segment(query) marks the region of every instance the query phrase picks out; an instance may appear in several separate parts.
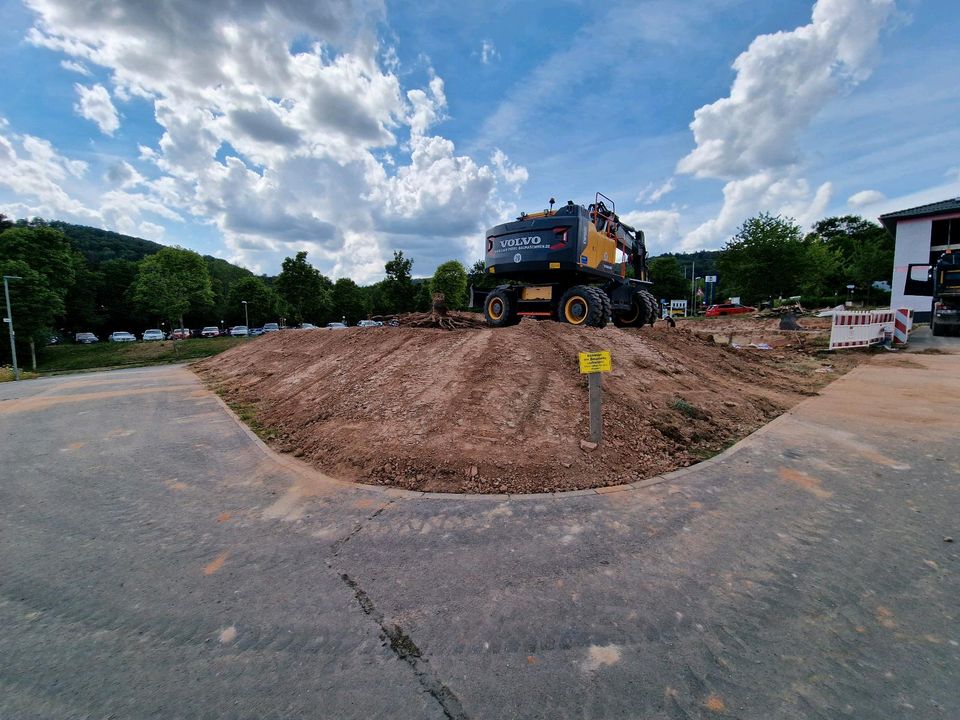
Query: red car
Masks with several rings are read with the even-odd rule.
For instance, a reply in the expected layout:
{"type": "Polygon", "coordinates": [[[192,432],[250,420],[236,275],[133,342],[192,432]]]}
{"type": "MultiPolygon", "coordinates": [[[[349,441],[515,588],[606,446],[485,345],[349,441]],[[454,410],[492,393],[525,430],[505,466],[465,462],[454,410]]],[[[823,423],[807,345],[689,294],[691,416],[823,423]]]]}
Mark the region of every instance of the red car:
{"type": "Polygon", "coordinates": [[[179,328],[173,330],[170,334],[169,339],[174,340],[178,340],[189,339],[191,336],[191,330],[184,328],[179,328]]]}
{"type": "Polygon", "coordinates": [[[743,314],[756,312],[756,308],[732,303],[724,303],[726,304],[713,305],[708,308],[705,313],[705,317],[717,317],[721,316],[743,314]]]}

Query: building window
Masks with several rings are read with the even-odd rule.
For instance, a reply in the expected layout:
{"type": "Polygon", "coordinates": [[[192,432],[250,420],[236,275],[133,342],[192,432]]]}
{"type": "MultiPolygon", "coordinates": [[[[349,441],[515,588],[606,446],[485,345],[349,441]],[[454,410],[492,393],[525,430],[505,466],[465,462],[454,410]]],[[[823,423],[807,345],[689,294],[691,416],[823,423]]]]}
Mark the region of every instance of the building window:
{"type": "Polygon", "coordinates": [[[937,247],[960,244],[960,218],[933,220],[931,226],[931,247],[937,247]]]}

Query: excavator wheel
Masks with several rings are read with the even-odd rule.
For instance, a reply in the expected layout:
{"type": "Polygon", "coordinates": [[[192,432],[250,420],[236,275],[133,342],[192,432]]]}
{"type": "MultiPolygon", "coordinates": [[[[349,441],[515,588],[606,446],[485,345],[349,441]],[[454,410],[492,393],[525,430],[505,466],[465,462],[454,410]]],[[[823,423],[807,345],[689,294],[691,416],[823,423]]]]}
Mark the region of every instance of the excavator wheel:
{"type": "Polygon", "coordinates": [[[516,309],[515,304],[509,293],[502,289],[498,288],[489,294],[484,306],[484,315],[487,323],[493,327],[504,327],[515,323],[516,319],[516,309]]]}
{"type": "Polygon", "coordinates": [[[655,297],[647,291],[641,291],[641,295],[647,307],[648,311],[646,321],[648,323],[652,326],[659,315],[658,311],[659,305],[655,297]]]}
{"type": "Polygon", "coordinates": [[[631,309],[624,311],[619,311],[614,313],[614,324],[618,327],[639,327],[645,324],[648,319],[649,309],[647,304],[641,294],[635,294],[631,309]]]}
{"type": "Polygon", "coordinates": [[[591,290],[600,304],[601,310],[601,316],[599,322],[594,326],[599,327],[605,327],[609,321],[611,309],[611,302],[609,297],[602,289],[595,287],[589,287],[589,290],[591,290]]]}
{"type": "Polygon", "coordinates": [[[602,327],[606,324],[603,317],[604,303],[596,294],[597,290],[588,286],[579,285],[571,288],[562,296],[558,308],[559,320],[573,325],[602,327]]]}

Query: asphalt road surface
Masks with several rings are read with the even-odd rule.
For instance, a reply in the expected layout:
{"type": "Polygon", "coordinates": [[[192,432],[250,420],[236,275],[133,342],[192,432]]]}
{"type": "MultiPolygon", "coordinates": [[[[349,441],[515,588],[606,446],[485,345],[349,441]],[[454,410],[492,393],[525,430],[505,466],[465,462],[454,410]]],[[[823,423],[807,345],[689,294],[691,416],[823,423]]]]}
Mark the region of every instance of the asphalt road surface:
{"type": "Polygon", "coordinates": [[[340,484],[266,451],[185,368],[170,366],[0,384],[0,718],[870,718],[960,718],[960,519],[958,426],[960,354],[882,354],[716,459],[636,487],[552,496],[479,498],[431,496],[340,484]]]}

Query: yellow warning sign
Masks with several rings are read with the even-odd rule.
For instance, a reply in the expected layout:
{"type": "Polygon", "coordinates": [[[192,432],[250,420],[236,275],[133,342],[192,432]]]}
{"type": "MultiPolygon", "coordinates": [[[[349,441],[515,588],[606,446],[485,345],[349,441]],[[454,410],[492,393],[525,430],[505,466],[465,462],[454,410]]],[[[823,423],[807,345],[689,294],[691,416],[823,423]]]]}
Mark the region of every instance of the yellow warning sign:
{"type": "Polygon", "coordinates": [[[603,372],[609,372],[612,368],[610,351],[598,351],[596,352],[583,352],[579,353],[579,357],[580,373],[585,374],[603,372]]]}

